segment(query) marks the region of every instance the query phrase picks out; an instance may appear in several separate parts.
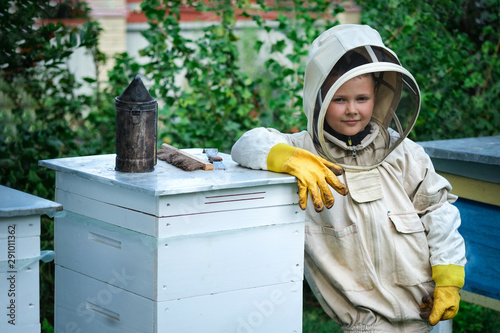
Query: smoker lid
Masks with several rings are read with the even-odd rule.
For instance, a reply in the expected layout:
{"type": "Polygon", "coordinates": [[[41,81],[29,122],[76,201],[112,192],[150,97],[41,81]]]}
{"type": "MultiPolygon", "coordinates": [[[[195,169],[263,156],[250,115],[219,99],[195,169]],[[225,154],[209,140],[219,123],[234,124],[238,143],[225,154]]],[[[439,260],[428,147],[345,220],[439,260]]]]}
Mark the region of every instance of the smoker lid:
{"type": "Polygon", "coordinates": [[[143,83],[139,75],[137,75],[132,81],[127,88],[123,91],[121,95],[115,98],[117,103],[134,104],[145,104],[156,103],[156,100],[152,97],[147,89],[143,83]]]}
{"type": "MultiPolygon", "coordinates": [[[[296,178],[292,176],[268,171],[250,169],[242,167],[231,159],[229,154],[219,153],[227,170],[197,171],[184,171],[163,161],[159,160],[153,172],[145,173],[124,173],[115,171],[115,154],[80,157],[65,158],[39,161],[39,165],[58,171],[77,175],[81,177],[102,183],[133,190],[156,196],[168,195],[225,189],[240,188],[265,185],[286,184],[296,184],[296,178]]],[[[182,150],[200,158],[209,161],[201,148],[184,149],[182,150]]]]}
{"type": "Polygon", "coordinates": [[[4,186],[0,186],[0,204],[0,217],[13,217],[17,216],[40,215],[46,214],[50,216],[58,211],[61,211],[63,208],[61,204],[35,196],[24,192],[9,188],[4,186]]]}

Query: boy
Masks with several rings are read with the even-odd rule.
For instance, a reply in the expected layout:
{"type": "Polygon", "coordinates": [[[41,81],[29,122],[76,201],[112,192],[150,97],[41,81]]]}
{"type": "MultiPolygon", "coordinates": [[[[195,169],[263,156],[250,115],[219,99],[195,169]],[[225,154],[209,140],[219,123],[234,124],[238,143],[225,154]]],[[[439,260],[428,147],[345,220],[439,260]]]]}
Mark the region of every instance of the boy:
{"type": "Polygon", "coordinates": [[[340,25],[325,31],[312,44],[306,69],[304,84],[304,111],[308,119],[308,130],[294,134],[284,134],[272,129],[257,128],[245,133],[232,148],[232,158],[245,167],[290,173],[298,178],[300,207],[306,211],[305,277],[323,308],[346,332],[427,332],[441,320],[450,319],[457,314],[460,297],[458,293],[464,282],[465,249],[463,239],[457,230],[461,222],[458,211],[451,203],[457,198],[449,193],[451,187],[445,179],[436,174],[430,160],[421,147],[406,138],[417,118],[420,102],[418,86],[410,73],[402,67],[396,55],[384,45],[378,32],[367,26],[355,25],[340,25]],[[309,192],[312,204],[307,204],[309,192]]]}

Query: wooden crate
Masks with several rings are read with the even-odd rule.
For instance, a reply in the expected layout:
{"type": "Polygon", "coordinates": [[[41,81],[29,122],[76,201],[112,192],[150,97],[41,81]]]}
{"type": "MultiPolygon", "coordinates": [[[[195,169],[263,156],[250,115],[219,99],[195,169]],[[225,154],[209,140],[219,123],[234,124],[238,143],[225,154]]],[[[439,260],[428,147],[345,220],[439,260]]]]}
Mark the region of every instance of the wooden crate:
{"type": "Polygon", "coordinates": [[[56,269],[56,329],[61,331],[152,332],[301,332],[304,235],[304,212],[298,209],[296,179],[292,177],[265,171],[254,171],[239,167],[227,154],[223,157],[228,170],[184,172],[160,160],[153,173],[127,174],[114,171],[114,155],[41,161],[43,165],[56,170],[56,200],[63,204],[67,215],[56,219],[55,230],[56,269]]]}

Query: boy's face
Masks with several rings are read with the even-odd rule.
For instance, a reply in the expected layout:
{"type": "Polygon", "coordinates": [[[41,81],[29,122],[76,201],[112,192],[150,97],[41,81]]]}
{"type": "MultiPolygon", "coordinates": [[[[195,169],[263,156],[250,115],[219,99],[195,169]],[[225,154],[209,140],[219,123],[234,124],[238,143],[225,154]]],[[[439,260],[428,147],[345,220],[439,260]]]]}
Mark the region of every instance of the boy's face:
{"type": "Polygon", "coordinates": [[[336,92],[329,105],[326,112],[325,119],[332,129],[343,135],[352,136],[362,131],[368,124],[371,118],[374,106],[375,100],[374,83],[371,75],[363,75],[352,79],[343,84],[336,92]]]}

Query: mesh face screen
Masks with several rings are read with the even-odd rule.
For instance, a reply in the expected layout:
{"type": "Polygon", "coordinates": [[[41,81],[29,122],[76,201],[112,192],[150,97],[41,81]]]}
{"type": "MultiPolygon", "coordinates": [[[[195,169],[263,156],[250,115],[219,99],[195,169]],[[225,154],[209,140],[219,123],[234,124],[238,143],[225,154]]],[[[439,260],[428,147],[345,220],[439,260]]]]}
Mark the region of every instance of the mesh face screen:
{"type": "Polygon", "coordinates": [[[313,114],[312,132],[313,141],[319,154],[326,158],[344,166],[348,164],[360,167],[373,167],[381,163],[390,152],[408,135],[416,120],[420,106],[420,99],[418,87],[411,74],[402,67],[396,57],[384,48],[367,46],[353,49],[340,58],[324,81],[318,93],[313,114]],[[324,119],[328,106],[336,91],[344,83],[359,75],[372,75],[375,85],[375,104],[371,120],[378,125],[383,142],[377,141],[376,146],[371,147],[373,150],[372,154],[367,154],[362,158],[354,159],[332,153],[329,148],[329,144],[324,135],[324,119]],[[388,128],[393,128],[396,132],[389,135],[388,128]]]}

